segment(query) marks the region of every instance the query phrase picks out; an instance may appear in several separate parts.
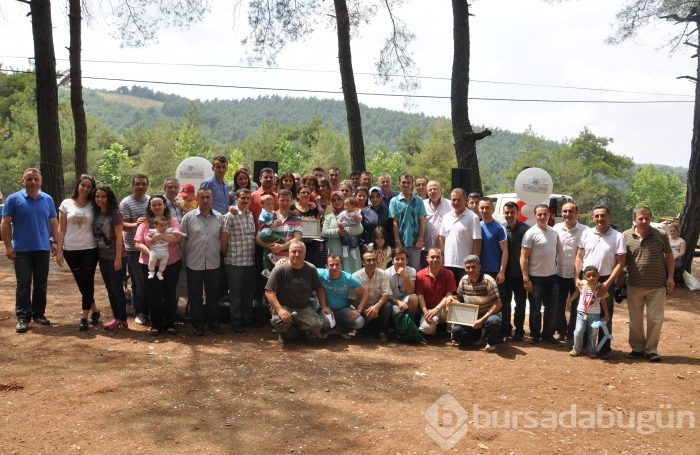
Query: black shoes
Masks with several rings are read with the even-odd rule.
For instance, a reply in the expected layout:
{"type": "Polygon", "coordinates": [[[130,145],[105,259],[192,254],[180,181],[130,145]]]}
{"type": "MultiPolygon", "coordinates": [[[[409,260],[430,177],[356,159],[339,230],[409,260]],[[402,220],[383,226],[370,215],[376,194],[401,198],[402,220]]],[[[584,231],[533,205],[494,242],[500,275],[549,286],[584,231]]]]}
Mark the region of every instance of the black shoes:
{"type": "Polygon", "coordinates": [[[17,322],[16,329],[16,333],[24,333],[28,331],[29,321],[21,320],[17,322]]]}
{"type": "Polygon", "coordinates": [[[198,337],[204,336],[205,332],[203,327],[199,326],[198,326],[194,328],[194,332],[196,336],[200,336],[198,337]]]}
{"type": "Polygon", "coordinates": [[[79,327],[79,331],[87,331],[89,326],[88,325],[88,320],[85,318],[81,318],[79,327]]]}
{"type": "Polygon", "coordinates": [[[635,351],[631,351],[625,355],[627,356],[625,357],[632,359],[637,359],[644,358],[645,354],[642,352],[635,351]]]}
{"type": "Polygon", "coordinates": [[[50,321],[43,315],[41,315],[33,318],[34,321],[42,325],[50,325],[50,321]]]}
{"type": "Polygon", "coordinates": [[[97,312],[92,312],[90,319],[90,324],[93,325],[97,325],[99,324],[99,320],[101,315],[100,311],[95,311],[97,312]]]}

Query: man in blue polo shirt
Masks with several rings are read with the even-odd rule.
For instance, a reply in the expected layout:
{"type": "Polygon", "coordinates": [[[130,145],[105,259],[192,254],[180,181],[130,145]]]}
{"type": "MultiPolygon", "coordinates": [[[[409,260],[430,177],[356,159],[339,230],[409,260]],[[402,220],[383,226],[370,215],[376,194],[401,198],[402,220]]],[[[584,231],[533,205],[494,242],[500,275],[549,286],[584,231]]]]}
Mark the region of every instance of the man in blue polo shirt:
{"type": "Polygon", "coordinates": [[[393,229],[395,248],[403,247],[407,253],[409,265],[415,269],[420,269],[420,256],[423,246],[423,242],[425,230],[426,210],[422,199],[418,196],[412,193],[413,187],[413,177],[406,173],[402,173],[399,179],[401,189],[401,193],[391,199],[389,206],[389,215],[393,222],[393,229]]]}
{"type": "Polygon", "coordinates": [[[6,199],[2,223],[2,237],[5,243],[6,255],[14,264],[16,279],[16,314],[18,321],[16,328],[17,333],[27,332],[31,319],[43,325],[49,325],[50,321],[45,316],[48,274],[50,257],[56,254],[55,244],[50,238],[56,238],[58,229],[57,213],[52,197],[41,191],[42,177],[40,171],[35,168],[27,168],[23,174],[23,189],[12,194],[6,199]]]}
{"type": "Polygon", "coordinates": [[[342,258],[337,255],[329,255],[327,259],[327,269],[317,269],[325,293],[327,305],[332,311],[335,319],[338,333],[345,339],[350,339],[348,332],[361,329],[365,323],[365,319],[361,314],[366,306],[368,298],[368,293],[356,277],[342,270],[342,258]],[[359,301],[357,308],[350,306],[349,293],[353,290],[359,301]]]}

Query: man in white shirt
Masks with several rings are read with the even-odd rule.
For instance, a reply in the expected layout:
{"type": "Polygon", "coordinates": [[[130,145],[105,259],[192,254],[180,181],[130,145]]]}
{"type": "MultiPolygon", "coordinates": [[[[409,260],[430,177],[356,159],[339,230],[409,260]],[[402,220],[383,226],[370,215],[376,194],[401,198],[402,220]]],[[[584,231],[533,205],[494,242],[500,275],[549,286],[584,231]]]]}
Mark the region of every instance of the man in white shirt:
{"type": "Polygon", "coordinates": [[[559,345],[558,341],[553,338],[556,316],[558,289],[557,291],[556,263],[558,251],[561,249],[557,233],[547,224],[549,219],[549,207],[545,204],[537,204],[535,208],[536,223],[523,235],[520,262],[524,286],[529,295],[530,310],[529,317],[529,323],[531,334],[531,344],[538,344],[541,338],[553,345],[559,345]],[[544,322],[542,323],[541,309],[544,305],[544,322]]]}
{"type": "Polygon", "coordinates": [[[558,235],[562,250],[557,262],[558,302],[557,318],[555,328],[559,335],[558,340],[563,341],[566,337],[572,342],[577,314],[577,303],[572,301],[568,324],[566,320],[566,310],[567,300],[576,290],[575,261],[581,236],[587,227],[577,221],[578,213],[578,206],[571,201],[562,206],[561,211],[563,222],[556,224],[553,228],[558,235]]]}
{"type": "MultiPolygon", "coordinates": [[[[594,207],[592,212],[596,227],[586,229],[582,234],[577,253],[575,265],[575,276],[580,277],[581,271],[589,265],[594,265],[598,269],[600,276],[599,280],[603,285],[608,294],[607,303],[611,322],[607,324],[609,333],[612,334],[613,300],[615,289],[615,282],[625,266],[625,257],[627,252],[626,243],[623,235],[618,231],[610,226],[609,221],[610,216],[608,207],[604,205],[599,205],[594,207]]],[[[599,358],[605,359],[609,358],[611,350],[610,345],[610,339],[608,339],[598,354],[599,358]]],[[[580,281],[576,279],[576,286],[580,287],[580,281]]],[[[599,332],[599,337],[603,336],[599,332]]]]}
{"type": "Polygon", "coordinates": [[[472,211],[467,209],[467,199],[466,192],[460,188],[456,188],[451,191],[450,197],[452,210],[443,217],[438,239],[439,247],[443,252],[444,259],[442,264],[452,272],[458,284],[465,273],[463,265],[464,258],[472,254],[479,256],[481,252],[481,228],[479,219],[472,211]]]}

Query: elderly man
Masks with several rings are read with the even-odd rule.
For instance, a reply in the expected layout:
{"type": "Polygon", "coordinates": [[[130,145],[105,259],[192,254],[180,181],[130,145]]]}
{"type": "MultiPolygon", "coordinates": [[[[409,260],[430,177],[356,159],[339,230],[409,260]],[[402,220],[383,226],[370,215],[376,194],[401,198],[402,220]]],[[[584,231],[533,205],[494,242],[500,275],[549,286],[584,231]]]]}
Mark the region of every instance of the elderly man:
{"type": "Polygon", "coordinates": [[[140,252],[136,246],[134,239],[139,224],[147,222],[146,211],[150,198],[147,194],[149,183],[148,177],[143,174],[135,174],[132,179],[132,194],[123,198],[120,204],[120,211],[123,219],[124,245],[128,258],[128,266],[131,277],[132,293],[132,301],[135,313],[135,323],[143,325],[148,323],[148,316],[150,312],[149,302],[145,284],[146,275],[139,262],[140,252]]]}
{"type": "Polygon", "coordinates": [[[287,331],[294,323],[304,335],[319,336],[328,324],[325,318],[316,312],[311,300],[315,291],[323,314],[328,314],[332,313],[326,303],[325,291],[318,274],[316,267],[304,261],[306,248],[302,240],[293,240],[289,247],[289,257],[286,262],[273,268],[265,287],[265,296],[271,308],[272,316],[270,321],[279,333],[279,342],[284,345],[289,341],[287,331]]]}
{"type": "Polygon", "coordinates": [[[389,208],[389,215],[392,220],[394,238],[395,246],[405,248],[408,256],[408,261],[410,266],[416,269],[420,267],[420,253],[423,247],[423,242],[425,230],[425,223],[426,211],[422,199],[412,193],[413,189],[413,177],[406,173],[402,173],[399,180],[401,189],[401,193],[390,200],[389,208]]]}
{"type": "Polygon", "coordinates": [[[460,188],[454,188],[450,194],[451,210],[442,219],[438,240],[438,245],[444,255],[444,266],[452,272],[457,284],[464,275],[463,261],[464,257],[473,254],[479,255],[481,251],[481,228],[479,219],[472,211],[467,209],[467,199],[465,191],[460,188]]]}
{"type": "Polygon", "coordinates": [[[241,188],[236,193],[238,211],[225,214],[223,221],[223,226],[220,238],[221,244],[221,250],[226,253],[224,259],[229,287],[230,298],[231,324],[234,332],[240,333],[244,331],[243,326],[254,324],[253,309],[253,295],[254,287],[250,284],[255,282],[254,252],[255,248],[255,222],[249,208],[251,193],[249,189],[241,188]]]}
{"type": "Polygon", "coordinates": [[[532,344],[537,344],[542,339],[551,344],[559,346],[559,342],[553,338],[555,327],[558,295],[556,269],[558,253],[561,249],[558,234],[548,225],[549,215],[549,207],[545,204],[537,204],[535,208],[536,224],[527,230],[523,237],[520,258],[520,263],[523,279],[524,288],[529,294],[530,311],[529,322],[532,344]],[[544,323],[542,323],[541,307],[544,306],[544,323]]]}
{"type": "MultiPolygon", "coordinates": [[[[610,320],[607,324],[609,331],[612,335],[613,299],[615,288],[614,284],[625,266],[625,257],[627,253],[625,239],[622,234],[610,226],[609,221],[610,214],[607,205],[596,205],[592,211],[595,227],[586,229],[581,235],[575,263],[575,276],[580,277],[583,269],[589,265],[593,265],[598,269],[600,276],[599,280],[608,294],[607,301],[602,303],[608,305],[610,320]]],[[[606,359],[610,357],[611,350],[609,338],[597,355],[599,358],[606,359]]],[[[576,286],[580,289],[580,280],[576,280],[576,286]]],[[[598,337],[602,339],[601,330],[598,337]]]]}
{"type": "Polygon", "coordinates": [[[657,351],[664,315],[664,308],[667,293],[671,293],[674,288],[674,273],[675,263],[668,236],[649,226],[653,215],[648,207],[642,206],[634,209],[633,214],[634,226],[623,233],[626,243],[626,264],[628,275],[628,291],[627,296],[629,315],[629,343],[632,350],[627,354],[628,358],[636,359],[644,357],[650,361],[657,362],[662,360],[657,351]],[[645,306],[646,310],[646,334],[644,328],[644,316],[645,306]]]}
{"type": "Polygon", "coordinates": [[[208,324],[210,329],[216,333],[221,333],[218,320],[218,307],[220,270],[221,264],[221,246],[222,214],[212,209],[213,197],[211,189],[201,187],[197,193],[199,204],[198,208],[186,213],[183,217],[180,229],[182,233],[187,234],[187,238],[182,240],[184,244],[185,262],[188,285],[188,298],[195,335],[204,336],[204,325],[208,324]],[[206,303],[203,296],[206,295],[206,303]]]}
{"type": "Polygon", "coordinates": [[[559,335],[559,340],[563,341],[566,337],[572,343],[577,315],[577,305],[572,301],[568,325],[566,319],[566,309],[567,301],[576,291],[575,261],[581,234],[588,228],[577,221],[578,213],[578,206],[571,201],[562,206],[561,211],[563,222],[556,224],[553,228],[559,237],[562,250],[557,262],[558,298],[558,309],[555,327],[559,335]]]}
{"type": "Polygon", "coordinates": [[[447,322],[447,305],[456,289],[456,284],[452,272],[442,266],[442,251],[438,248],[431,248],[428,253],[428,266],[416,273],[416,290],[422,315],[418,329],[426,335],[433,335],[437,333],[438,324],[447,322]]]}
{"type": "Polygon", "coordinates": [[[502,304],[498,292],[498,287],[494,279],[481,271],[480,258],[475,255],[470,255],[465,258],[464,263],[466,274],[460,281],[456,294],[447,304],[458,302],[479,306],[476,322],[471,326],[454,324],[452,328],[452,345],[462,345],[469,341],[481,340],[482,329],[485,329],[487,341],[485,348],[487,352],[494,352],[498,343],[501,322],[500,311],[502,304]]]}
{"type": "Polygon", "coordinates": [[[393,190],[392,185],[392,179],[390,175],[385,173],[380,175],[378,179],[379,188],[381,189],[381,196],[384,204],[388,209],[391,199],[399,194],[399,192],[393,190]]]}
{"type": "Polygon", "coordinates": [[[31,319],[42,325],[49,325],[50,321],[45,316],[50,255],[56,255],[56,245],[50,238],[56,239],[58,235],[58,222],[56,208],[51,196],[41,191],[42,179],[40,171],[35,168],[29,168],[24,171],[22,178],[23,188],[7,197],[2,220],[2,236],[5,246],[7,258],[14,263],[16,279],[16,303],[15,308],[17,320],[16,333],[26,333],[31,319]]]}
{"type": "Polygon", "coordinates": [[[390,286],[388,277],[384,271],[377,268],[377,263],[376,254],[372,251],[368,251],[363,254],[362,258],[364,267],[352,274],[359,281],[367,294],[367,302],[362,313],[366,321],[365,326],[365,330],[370,331],[376,331],[380,341],[384,342],[388,341],[388,331],[391,325],[394,302],[393,293],[390,286]]]}
{"type": "Polygon", "coordinates": [[[365,321],[361,314],[367,304],[368,294],[358,279],[349,273],[342,270],[342,258],[338,255],[328,255],[326,268],[317,270],[320,279],[325,292],[327,305],[332,312],[336,322],[336,332],[344,339],[350,339],[350,332],[361,329],[364,325],[365,321]],[[356,308],[351,305],[349,298],[350,292],[354,292],[360,299],[356,308]]]}

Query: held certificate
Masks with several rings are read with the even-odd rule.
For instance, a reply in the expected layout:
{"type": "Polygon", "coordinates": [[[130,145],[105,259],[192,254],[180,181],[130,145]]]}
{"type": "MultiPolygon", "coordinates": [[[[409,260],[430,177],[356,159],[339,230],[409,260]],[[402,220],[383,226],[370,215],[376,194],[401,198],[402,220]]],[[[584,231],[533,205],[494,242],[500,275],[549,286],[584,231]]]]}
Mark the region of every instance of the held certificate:
{"type": "Polygon", "coordinates": [[[468,326],[472,326],[478,318],[479,307],[478,305],[468,304],[457,302],[453,302],[450,306],[447,318],[448,323],[468,326]]]}

